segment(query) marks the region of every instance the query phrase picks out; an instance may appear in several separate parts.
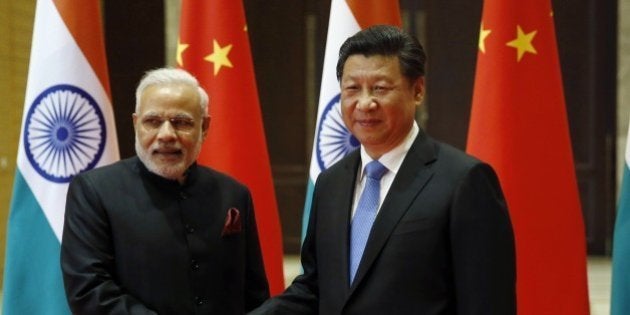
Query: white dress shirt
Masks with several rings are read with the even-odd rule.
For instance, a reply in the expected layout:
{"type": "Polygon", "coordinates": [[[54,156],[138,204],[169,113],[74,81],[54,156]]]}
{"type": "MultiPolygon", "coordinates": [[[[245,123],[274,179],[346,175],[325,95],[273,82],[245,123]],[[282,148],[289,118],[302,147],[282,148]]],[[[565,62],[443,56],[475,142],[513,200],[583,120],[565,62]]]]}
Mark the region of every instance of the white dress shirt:
{"type": "MultiPolygon", "coordinates": [[[[416,122],[414,121],[413,125],[405,139],[400,144],[390,151],[381,156],[378,161],[385,166],[388,170],[381,179],[379,205],[377,212],[380,211],[380,208],[406,155],[416,138],[419,132],[419,128],[416,122]]],[[[360,169],[359,169],[356,180],[352,208],[352,216],[354,216],[358,202],[365,185],[366,179],[364,175],[364,165],[366,165],[373,160],[367,153],[362,144],[360,150],[361,158],[360,169]]]]}

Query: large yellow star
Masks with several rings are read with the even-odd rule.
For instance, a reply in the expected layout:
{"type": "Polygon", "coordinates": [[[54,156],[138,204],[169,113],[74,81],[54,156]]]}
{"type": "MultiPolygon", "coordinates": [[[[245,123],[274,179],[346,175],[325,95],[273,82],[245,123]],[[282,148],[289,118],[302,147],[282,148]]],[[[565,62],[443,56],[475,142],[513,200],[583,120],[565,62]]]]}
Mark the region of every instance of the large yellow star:
{"type": "Polygon", "coordinates": [[[520,61],[526,51],[533,54],[537,54],[536,50],[532,44],[532,41],[538,31],[533,31],[529,33],[525,34],[519,25],[517,25],[517,38],[507,43],[507,46],[513,47],[517,49],[517,61],[521,62],[520,61]]]}
{"type": "Polygon", "coordinates": [[[184,51],[189,47],[189,44],[185,44],[181,43],[180,39],[178,37],[177,47],[176,58],[177,64],[181,67],[183,67],[183,60],[182,56],[184,51]]]}
{"type": "Polygon", "coordinates": [[[228,54],[232,48],[232,44],[227,45],[222,48],[217,41],[213,39],[213,53],[205,57],[204,60],[214,63],[214,75],[216,76],[221,68],[223,66],[232,68],[233,66],[231,62],[228,58],[228,54]]]}
{"type": "Polygon", "coordinates": [[[484,29],[483,22],[482,22],[480,27],[479,40],[478,46],[480,51],[483,53],[485,53],[485,40],[491,32],[491,30],[489,29],[484,29]]]}

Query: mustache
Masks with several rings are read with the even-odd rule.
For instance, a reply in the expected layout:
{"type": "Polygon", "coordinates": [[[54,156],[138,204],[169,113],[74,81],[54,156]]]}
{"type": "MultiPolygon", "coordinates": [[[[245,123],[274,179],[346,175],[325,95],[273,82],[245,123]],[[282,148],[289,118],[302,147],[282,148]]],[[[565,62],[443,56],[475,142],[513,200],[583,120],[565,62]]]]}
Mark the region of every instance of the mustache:
{"type": "Polygon", "coordinates": [[[168,151],[166,152],[173,151],[182,151],[182,147],[180,145],[174,144],[157,144],[150,147],[149,151],[154,152],[159,151],[157,152],[161,152],[168,151]]]}

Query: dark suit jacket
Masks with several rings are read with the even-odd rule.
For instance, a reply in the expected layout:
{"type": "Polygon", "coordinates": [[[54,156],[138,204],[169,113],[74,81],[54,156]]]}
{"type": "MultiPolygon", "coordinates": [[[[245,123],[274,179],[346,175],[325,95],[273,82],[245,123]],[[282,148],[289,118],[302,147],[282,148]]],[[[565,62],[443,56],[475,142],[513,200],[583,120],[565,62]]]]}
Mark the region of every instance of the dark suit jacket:
{"type": "Polygon", "coordinates": [[[258,240],[252,203],[249,191],[242,185],[222,174],[201,166],[191,166],[184,186],[149,172],[136,157],[78,175],[69,186],[61,251],[61,262],[68,302],[74,314],[241,314],[259,305],[269,296],[258,240]],[[221,236],[229,208],[238,208],[242,219],[241,232],[221,236]]]}
{"type": "Polygon", "coordinates": [[[358,150],[319,175],[315,188],[307,235],[302,250],[302,262],[304,271],[281,296],[268,301],[252,314],[423,314],[493,314],[508,315],[516,313],[515,290],[515,255],[513,233],[505,202],[496,176],[491,167],[449,146],[430,139],[421,131],[404,160],[383,203],[375,221],[353,284],[349,286],[348,265],[350,213],[357,173],[360,163],[360,155],[358,150]]]}

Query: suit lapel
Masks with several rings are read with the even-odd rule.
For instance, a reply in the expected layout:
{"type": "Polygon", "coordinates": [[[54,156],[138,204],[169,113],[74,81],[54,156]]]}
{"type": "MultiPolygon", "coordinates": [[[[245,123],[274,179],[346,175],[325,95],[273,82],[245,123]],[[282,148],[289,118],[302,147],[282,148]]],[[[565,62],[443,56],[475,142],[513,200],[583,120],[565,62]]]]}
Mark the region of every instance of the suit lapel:
{"type": "Polygon", "coordinates": [[[360,162],[360,157],[359,150],[355,150],[343,163],[343,170],[340,177],[336,178],[332,191],[334,192],[330,197],[335,210],[330,213],[333,226],[330,230],[326,232],[331,240],[336,240],[335,246],[332,254],[327,259],[334,260],[338,257],[339,261],[330,261],[331,267],[336,271],[331,274],[340,275],[334,279],[335,285],[332,287],[339,288],[345,297],[349,289],[349,272],[348,268],[349,262],[349,236],[350,216],[356,181],[356,177],[360,162]]]}
{"type": "MultiPolygon", "coordinates": [[[[370,234],[363,256],[353,283],[350,289],[350,295],[364,277],[388,239],[398,222],[406,212],[418,194],[430,179],[433,173],[427,166],[435,160],[435,151],[432,143],[422,131],[421,131],[408,152],[393,182],[378,214],[370,234]]],[[[346,251],[346,258],[349,253],[346,251]]]]}

